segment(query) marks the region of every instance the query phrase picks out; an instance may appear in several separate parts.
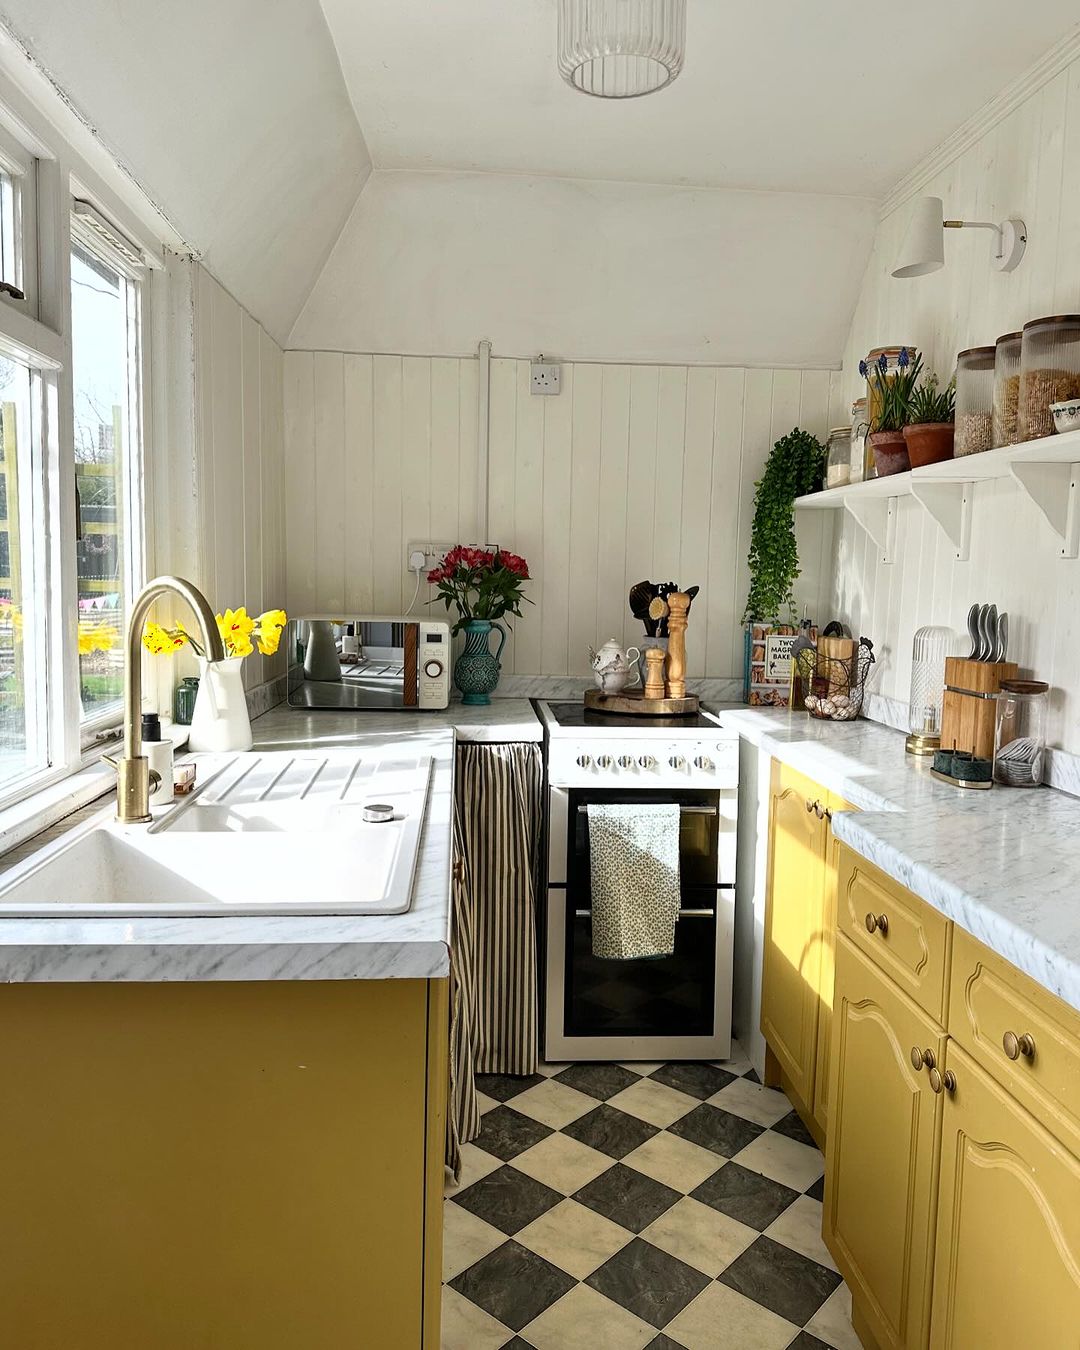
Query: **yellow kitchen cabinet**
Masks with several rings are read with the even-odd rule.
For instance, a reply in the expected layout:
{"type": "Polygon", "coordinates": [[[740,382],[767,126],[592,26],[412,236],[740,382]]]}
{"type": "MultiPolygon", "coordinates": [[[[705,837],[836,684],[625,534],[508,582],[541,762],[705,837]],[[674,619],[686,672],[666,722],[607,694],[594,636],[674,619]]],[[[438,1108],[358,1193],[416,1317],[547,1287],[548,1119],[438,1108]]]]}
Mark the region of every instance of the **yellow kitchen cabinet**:
{"type": "Polygon", "coordinates": [[[1080,1343],[1080,1161],[953,1041],[948,1042],[944,1100],[931,1350],[1074,1350],[1080,1343]]]}
{"type": "Polygon", "coordinates": [[[774,760],[770,792],[770,836],[763,961],[761,1028],[771,1055],[766,1067],[767,1081],[780,1082],[791,1095],[812,1132],[822,1141],[826,1130],[828,1092],[826,1072],[832,1003],[832,972],[836,901],[836,847],[829,824],[832,811],[852,809],[813,781],[774,760]]]}
{"type": "Polygon", "coordinates": [[[439,1345],[440,1251],[447,1066],[446,980],[356,980],[337,981],[0,984],[0,1299],[3,1345],[24,1350],[341,1350],[345,1347],[437,1350],[439,1345]]]}
{"type": "Polygon", "coordinates": [[[916,1350],[927,1345],[933,1263],[933,1237],[942,1092],[934,1091],[945,1047],[944,1030],[842,934],[837,940],[831,1068],[831,1118],[827,1143],[824,1212],[824,1237],[852,1292],[855,1324],[867,1345],[886,1350],[916,1350]]]}

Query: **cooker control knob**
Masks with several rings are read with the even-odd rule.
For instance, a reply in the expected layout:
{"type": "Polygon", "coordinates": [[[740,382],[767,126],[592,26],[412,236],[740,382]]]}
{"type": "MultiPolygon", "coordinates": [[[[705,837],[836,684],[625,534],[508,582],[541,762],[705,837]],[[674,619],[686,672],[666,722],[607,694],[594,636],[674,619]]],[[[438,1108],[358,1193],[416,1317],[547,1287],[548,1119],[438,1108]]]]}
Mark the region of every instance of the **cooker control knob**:
{"type": "Polygon", "coordinates": [[[619,757],[618,762],[619,766],[624,769],[629,769],[633,767],[635,762],[632,756],[628,755],[623,755],[619,757]]]}
{"type": "Polygon", "coordinates": [[[577,766],[583,769],[586,769],[590,767],[592,763],[591,757],[585,753],[577,757],[576,762],[577,766]]]}
{"type": "Polygon", "coordinates": [[[686,761],[682,756],[674,755],[669,758],[668,764],[671,768],[677,770],[683,770],[686,766],[686,761]]]}
{"type": "Polygon", "coordinates": [[[611,770],[614,766],[614,762],[611,756],[606,754],[598,757],[596,762],[599,769],[606,770],[611,770]]]}
{"type": "Polygon", "coordinates": [[[656,767],[656,761],[654,757],[647,755],[641,755],[638,760],[638,764],[640,768],[648,770],[656,767]]]}
{"type": "Polygon", "coordinates": [[[424,674],[431,679],[437,679],[442,673],[444,668],[442,663],[437,660],[428,660],[424,666],[424,674]]]}
{"type": "Polygon", "coordinates": [[[713,769],[713,762],[708,756],[700,755],[694,759],[694,766],[699,770],[707,771],[713,769]]]}

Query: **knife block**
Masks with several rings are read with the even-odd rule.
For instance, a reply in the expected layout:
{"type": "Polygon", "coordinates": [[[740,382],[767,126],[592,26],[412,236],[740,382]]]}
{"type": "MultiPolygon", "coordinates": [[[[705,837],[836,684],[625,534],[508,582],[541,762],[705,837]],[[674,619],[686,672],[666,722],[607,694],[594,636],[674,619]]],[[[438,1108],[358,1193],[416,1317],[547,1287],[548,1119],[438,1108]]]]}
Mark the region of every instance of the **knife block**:
{"type": "Polygon", "coordinates": [[[1013,662],[983,662],[968,658],[950,657],[946,661],[940,744],[943,749],[967,752],[978,758],[989,759],[993,758],[996,703],[996,695],[1003,680],[1016,679],[1019,667],[1013,662]]]}

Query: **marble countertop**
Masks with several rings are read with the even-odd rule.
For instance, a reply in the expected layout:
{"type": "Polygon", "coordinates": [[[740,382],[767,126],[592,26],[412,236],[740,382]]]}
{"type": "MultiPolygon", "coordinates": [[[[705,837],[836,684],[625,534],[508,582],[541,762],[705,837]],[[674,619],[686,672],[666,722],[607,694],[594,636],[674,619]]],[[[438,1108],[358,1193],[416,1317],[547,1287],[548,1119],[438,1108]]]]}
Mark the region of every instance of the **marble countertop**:
{"type": "Polygon", "coordinates": [[[344,744],[353,736],[378,732],[400,735],[450,729],[461,743],[541,742],[544,730],[527,697],[496,697],[487,706],[468,706],[454,701],[443,711],[417,712],[364,710],[355,712],[292,709],[280,703],[251,724],[261,744],[268,737],[280,737],[284,743],[294,744],[297,739],[316,739],[321,743],[344,744]]]}
{"type": "Polygon", "coordinates": [[[837,837],[1080,1012],[1080,799],[1049,788],[1026,790],[1000,788],[978,793],[951,788],[930,777],[929,762],[905,755],[903,734],[864,719],[844,724],[819,721],[801,713],[716,705],[710,709],[719,721],[851,803],[859,811],[833,814],[833,828],[837,837]]]}

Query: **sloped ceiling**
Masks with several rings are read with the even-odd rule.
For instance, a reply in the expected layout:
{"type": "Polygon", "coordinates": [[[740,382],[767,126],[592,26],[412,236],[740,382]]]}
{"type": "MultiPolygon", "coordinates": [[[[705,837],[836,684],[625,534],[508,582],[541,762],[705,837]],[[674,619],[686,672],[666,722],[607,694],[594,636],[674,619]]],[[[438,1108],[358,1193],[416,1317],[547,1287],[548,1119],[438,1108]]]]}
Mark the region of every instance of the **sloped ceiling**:
{"type": "Polygon", "coordinates": [[[317,0],[186,0],[182,5],[163,0],[2,0],[3,19],[216,276],[279,342],[283,342],[369,174],[372,164],[344,85],[337,55],[317,0]]]}

